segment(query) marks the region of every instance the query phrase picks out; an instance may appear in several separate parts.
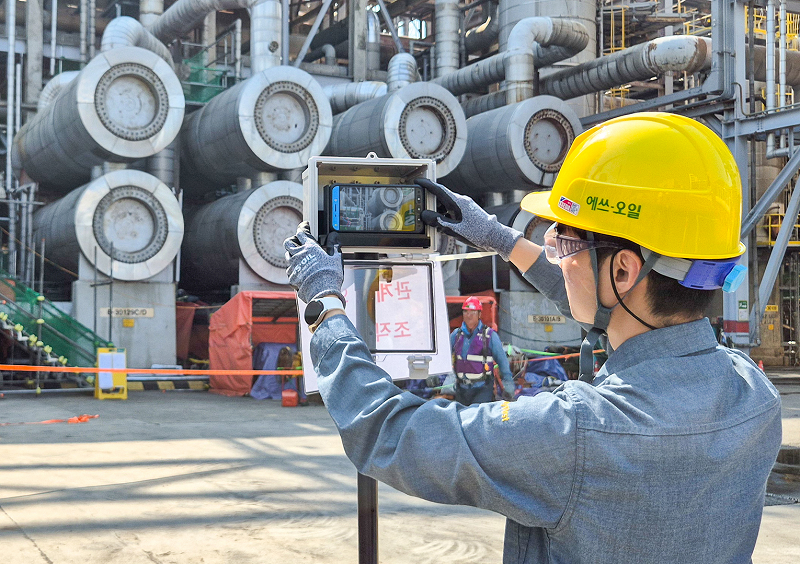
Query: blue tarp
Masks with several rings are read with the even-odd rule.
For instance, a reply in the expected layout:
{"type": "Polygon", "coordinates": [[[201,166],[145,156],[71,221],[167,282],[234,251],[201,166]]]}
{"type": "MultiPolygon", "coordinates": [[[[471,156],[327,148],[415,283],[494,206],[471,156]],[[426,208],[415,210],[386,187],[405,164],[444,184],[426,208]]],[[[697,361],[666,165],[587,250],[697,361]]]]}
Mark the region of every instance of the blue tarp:
{"type": "MultiPolygon", "coordinates": [[[[293,355],[296,351],[296,346],[279,343],[271,343],[265,342],[257,345],[253,352],[253,370],[275,370],[277,366],[278,356],[280,350],[285,347],[289,347],[293,355]]],[[[277,375],[262,375],[257,378],[250,392],[251,397],[258,399],[282,399],[281,378],[277,375]]],[[[296,379],[292,378],[287,381],[283,389],[297,390],[296,379]]],[[[301,389],[298,396],[302,399],[306,398],[304,391],[301,389]]]]}
{"type": "Polygon", "coordinates": [[[562,382],[567,381],[568,377],[562,366],[558,360],[549,359],[547,360],[538,360],[534,362],[528,362],[527,370],[525,374],[525,381],[530,383],[531,387],[521,389],[518,395],[533,396],[543,391],[551,391],[560,386],[562,382]]]}

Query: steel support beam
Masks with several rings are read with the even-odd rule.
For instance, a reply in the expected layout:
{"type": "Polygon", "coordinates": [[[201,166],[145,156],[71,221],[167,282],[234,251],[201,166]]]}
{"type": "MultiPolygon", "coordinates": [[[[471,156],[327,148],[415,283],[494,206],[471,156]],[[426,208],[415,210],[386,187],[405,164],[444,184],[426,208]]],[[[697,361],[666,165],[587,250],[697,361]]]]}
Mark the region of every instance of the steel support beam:
{"type": "Polygon", "coordinates": [[[793,190],[776,241],[769,258],[758,291],[759,301],[754,307],[758,306],[758,310],[754,312],[754,317],[760,323],[772,292],[784,258],[786,250],[800,211],[800,189],[796,185],[793,190]]]}
{"type": "Polygon", "coordinates": [[[317,32],[331,4],[332,0],[325,0],[310,31],[304,42],[304,43],[298,55],[293,64],[294,68],[299,68],[299,67],[306,55],[313,39],[317,32]]]}
{"type": "MultiPolygon", "coordinates": [[[[764,215],[771,204],[776,200],[783,190],[788,184],[794,175],[800,168],[800,151],[796,151],[783,168],[769,187],[743,220],[741,234],[743,238],[749,235],[764,215]]],[[[786,215],[788,218],[788,209],[786,215]]]]}

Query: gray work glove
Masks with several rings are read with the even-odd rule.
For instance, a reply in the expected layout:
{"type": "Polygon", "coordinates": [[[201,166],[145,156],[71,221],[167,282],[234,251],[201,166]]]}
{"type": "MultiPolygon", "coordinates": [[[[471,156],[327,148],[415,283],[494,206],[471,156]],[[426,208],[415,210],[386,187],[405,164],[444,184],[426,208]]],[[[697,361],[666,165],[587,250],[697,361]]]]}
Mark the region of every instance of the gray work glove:
{"type": "Polygon", "coordinates": [[[343,263],[336,236],[333,232],[328,238],[329,251],[324,250],[311,235],[309,222],[301,222],[294,237],[286,238],[284,245],[289,266],[287,270],[290,285],[296,289],[298,296],[303,302],[307,303],[314,299],[328,295],[337,295],[345,305],[345,299],[341,292],[343,280],[343,263]]]}
{"type": "Polygon", "coordinates": [[[434,226],[441,231],[471,246],[486,250],[496,252],[507,262],[518,239],[522,237],[522,233],[500,223],[495,215],[490,215],[470,198],[466,196],[454,193],[444,186],[424,178],[417,178],[415,183],[435,195],[437,199],[445,208],[449,217],[430,210],[422,211],[421,219],[425,224],[434,226]]]}

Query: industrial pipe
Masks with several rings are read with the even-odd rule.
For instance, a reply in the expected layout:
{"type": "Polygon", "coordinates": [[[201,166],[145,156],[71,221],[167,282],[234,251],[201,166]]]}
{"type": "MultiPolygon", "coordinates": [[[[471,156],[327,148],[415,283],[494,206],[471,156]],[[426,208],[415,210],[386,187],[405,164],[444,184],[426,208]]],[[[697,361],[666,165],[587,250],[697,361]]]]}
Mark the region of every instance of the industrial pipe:
{"type": "Polygon", "coordinates": [[[507,103],[511,104],[530,97],[534,94],[533,85],[535,79],[534,66],[537,61],[537,52],[539,57],[547,57],[548,64],[552,64],[555,51],[549,51],[533,48],[537,44],[544,49],[553,46],[563,47],[559,54],[568,57],[580,52],[588,44],[589,36],[584,26],[579,21],[544,17],[523,18],[514,26],[508,39],[507,50],[445,76],[431,81],[443,86],[455,95],[478,91],[493,83],[506,80],[504,91],[507,103]]]}
{"type": "Polygon", "coordinates": [[[387,91],[387,87],[386,83],[375,81],[364,81],[362,82],[328,85],[322,88],[331,103],[331,110],[334,115],[341,113],[354,106],[368,100],[386,95],[387,91]]]}
{"type": "Polygon", "coordinates": [[[93,59],[95,55],[96,35],[96,0],[88,0],[88,35],[89,59],[93,59]]]}
{"type": "Polygon", "coordinates": [[[87,41],[86,39],[88,23],[88,0],[80,0],[79,5],[79,46],[80,62],[82,67],[88,62],[87,50],[87,41]]]}
{"type": "Polygon", "coordinates": [[[410,53],[402,52],[394,55],[389,62],[387,76],[387,86],[388,92],[393,92],[402,88],[416,81],[418,72],[416,61],[410,53]]]}
{"type": "Polygon", "coordinates": [[[507,193],[514,190],[527,189],[543,189],[551,186],[574,139],[581,133],[582,129],[578,115],[563,101],[555,97],[539,95],[519,103],[498,108],[467,119],[467,148],[461,161],[449,174],[443,173],[439,174],[445,184],[462,193],[475,197],[483,197],[487,191],[507,193]]]}
{"type": "Polygon", "coordinates": [[[459,66],[460,16],[458,0],[435,0],[435,77],[441,77],[458,70],[459,66]]]}
{"type": "Polygon", "coordinates": [[[274,284],[288,284],[286,269],[288,264],[282,242],[294,233],[297,225],[302,220],[303,185],[293,182],[278,180],[254,189],[227,196],[187,213],[186,232],[182,248],[182,279],[186,287],[200,289],[219,289],[240,283],[240,259],[259,277],[274,284]]]}
{"type": "Polygon", "coordinates": [[[695,36],[681,35],[658,38],[579,65],[556,72],[540,80],[540,93],[556,96],[562,99],[568,99],[605,90],[628,82],[647,79],[667,71],[680,71],[691,73],[711,69],[711,39],[695,36]]]}
{"type": "Polygon", "coordinates": [[[113,19],[106,27],[101,40],[101,52],[105,52],[119,47],[134,46],[150,50],[156,54],[174,69],[173,59],[168,48],[144,27],[142,23],[127,15],[113,19]]]}
{"type": "Polygon", "coordinates": [[[305,71],[289,66],[279,66],[258,73],[217,95],[202,108],[189,115],[183,125],[181,157],[185,174],[184,192],[191,198],[200,198],[209,190],[235,181],[237,177],[251,177],[258,173],[306,167],[309,157],[320,154],[331,136],[332,116],[328,99],[319,83],[305,71]]]}
{"type": "Polygon", "coordinates": [[[202,23],[208,13],[220,10],[231,10],[246,7],[250,12],[251,21],[250,36],[251,70],[254,74],[281,64],[282,9],[280,0],[178,0],[159,17],[149,29],[155,37],[168,44],[173,40],[182,36],[202,23]]]}
{"type": "Polygon", "coordinates": [[[183,118],[185,102],[181,84],[169,65],[151,51],[135,47],[119,47],[98,55],[76,76],[65,85],[60,86],[61,93],[26,123],[14,139],[11,152],[13,169],[18,176],[23,169],[31,178],[48,188],[62,191],[69,190],[89,180],[92,167],[108,161],[120,163],[130,162],[151,156],[167,146],[179,132],[183,118]]]}
{"type": "MultiPolygon", "coordinates": [[[[77,273],[80,254],[102,273],[120,280],[145,280],[166,268],[178,254],[185,226],[178,201],[168,187],[150,174],[134,170],[118,170],[106,174],[71,192],[64,197],[35,211],[33,218],[33,236],[35,240],[45,239],[48,244],[49,258],[55,263],[77,273]],[[110,256],[113,247],[113,267],[110,256]]],[[[63,272],[53,270],[52,277],[63,277],[63,272]]]]}
{"type": "Polygon", "coordinates": [[[149,28],[158,18],[164,11],[164,0],[139,0],[139,20],[144,27],[149,28]]]}
{"type": "Polygon", "coordinates": [[[55,76],[56,49],[57,29],[58,0],[52,0],[51,5],[51,40],[50,44],[51,48],[50,69],[50,75],[55,76]]]}
{"type": "Polygon", "coordinates": [[[380,23],[378,14],[367,8],[367,33],[366,60],[367,70],[378,70],[380,67],[380,23]]]}
{"type": "Polygon", "coordinates": [[[467,132],[466,121],[455,97],[441,86],[427,82],[415,82],[383,96],[363,102],[334,117],[333,129],[328,146],[323,153],[327,155],[358,157],[373,152],[383,158],[404,158],[431,159],[435,161],[438,175],[445,175],[456,166],[463,156],[466,145],[467,132]]]}
{"type": "Polygon", "coordinates": [[[489,2],[483,4],[482,9],[487,10],[484,22],[466,32],[465,37],[465,49],[467,53],[480,52],[487,51],[498,39],[499,30],[497,12],[497,6],[493,3],[489,2]]]}

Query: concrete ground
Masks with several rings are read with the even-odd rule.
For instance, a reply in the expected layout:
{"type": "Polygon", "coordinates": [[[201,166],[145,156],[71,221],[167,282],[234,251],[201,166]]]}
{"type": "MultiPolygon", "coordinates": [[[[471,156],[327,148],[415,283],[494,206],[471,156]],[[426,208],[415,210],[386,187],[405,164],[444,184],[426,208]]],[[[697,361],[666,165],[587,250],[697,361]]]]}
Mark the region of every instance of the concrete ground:
{"type": "MultiPolygon", "coordinates": [[[[83,395],[8,396],[0,400],[0,423],[31,423],[86,414],[100,415],[82,424],[25,424],[0,426],[0,542],[3,564],[302,563],[329,564],[358,561],[356,474],[346,458],[334,426],[323,406],[282,408],[278,402],[222,397],[202,392],[132,392],[128,401],[98,401],[83,395]]],[[[382,564],[502,562],[503,517],[473,508],[444,506],[417,500],[382,485],[379,489],[379,553],[382,564]]],[[[800,519],[800,483],[783,474],[770,486],[778,491],[766,509],[753,560],[755,564],[794,564],[800,561],[800,541],[796,535],[800,519]]],[[[800,445],[800,384],[782,385],[787,444],[800,445]]]]}

